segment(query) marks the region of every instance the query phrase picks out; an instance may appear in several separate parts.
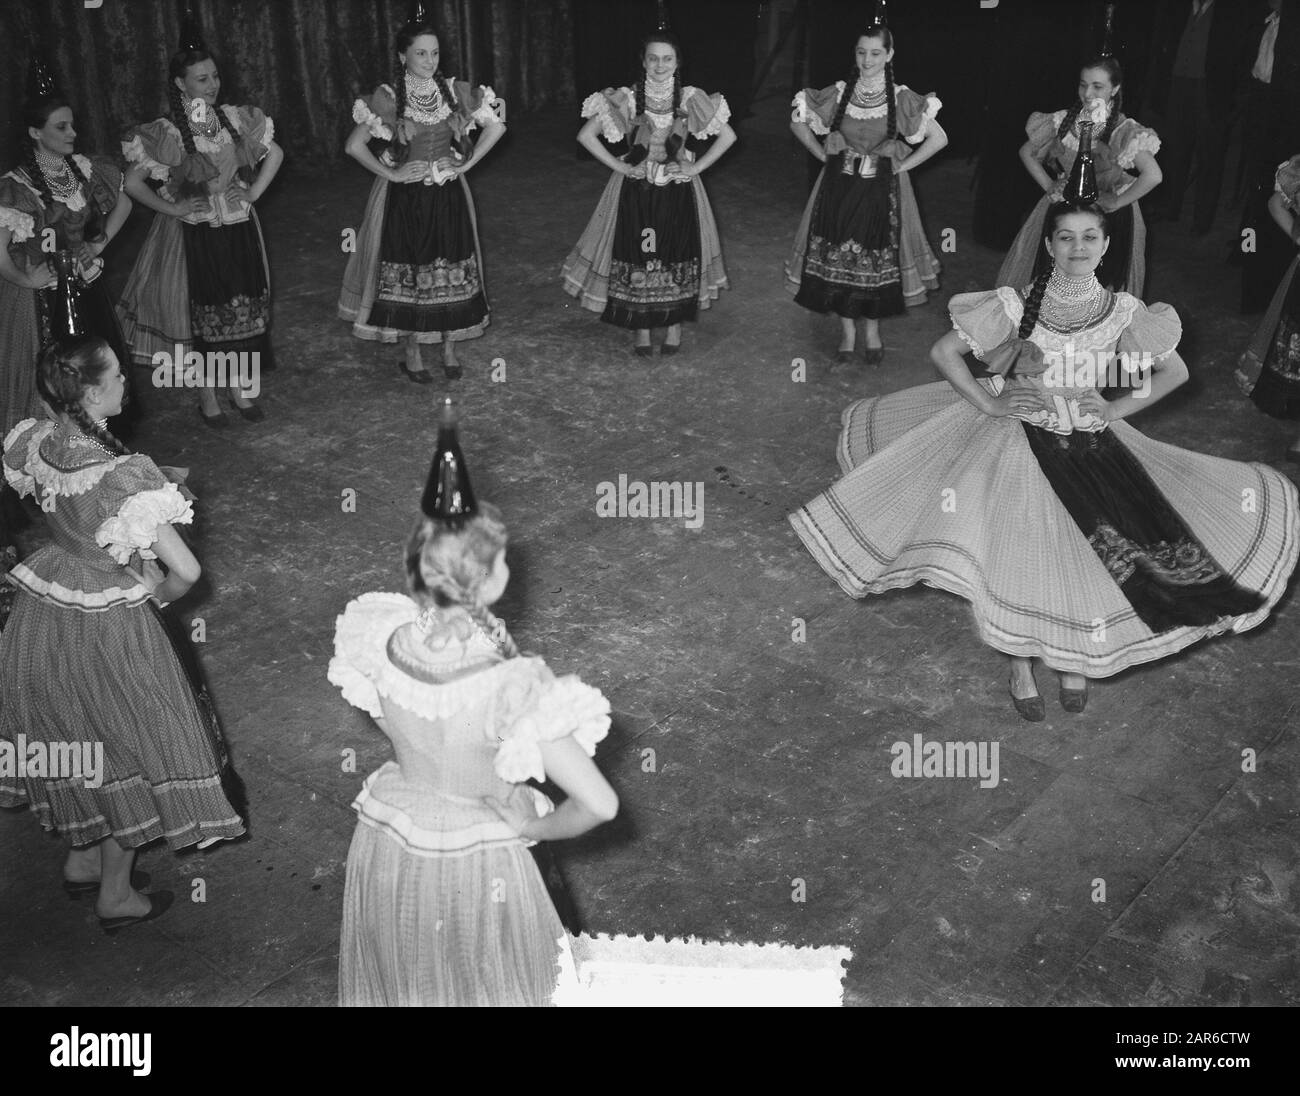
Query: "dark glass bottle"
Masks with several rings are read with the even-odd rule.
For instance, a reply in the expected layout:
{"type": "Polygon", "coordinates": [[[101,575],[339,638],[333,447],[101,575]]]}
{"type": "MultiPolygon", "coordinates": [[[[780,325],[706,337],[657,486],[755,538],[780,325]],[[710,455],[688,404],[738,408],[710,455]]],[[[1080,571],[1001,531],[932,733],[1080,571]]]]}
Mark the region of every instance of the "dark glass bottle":
{"type": "Polygon", "coordinates": [[[458,528],[478,510],[457,435],[457,418],[452,399],[446,398],[442,407],[436,451],[421,502],[421,508],[426,516],[446,522],[454,528],[458,528]]]}
{"type": "Polygon", "coordinates": [[[85,335],[85,330],[80,302],[81,284],[74,253],[65,249],[54,253],[54,264],[58,280],[50,305],[50,327],[49,336],[52,341],[65,341],[85,335]]]}
{"type": "Polygon", "coordinates": [[[1082,120],[1079,124],[1079,151],[1062,194],[1063,199],[1067,202],[1083,205],[1092,204],[1097,201],[1099,194],[1096,181],[1094,160],[1092,152],[1092,134],[1093,122],[1082,120]]]}

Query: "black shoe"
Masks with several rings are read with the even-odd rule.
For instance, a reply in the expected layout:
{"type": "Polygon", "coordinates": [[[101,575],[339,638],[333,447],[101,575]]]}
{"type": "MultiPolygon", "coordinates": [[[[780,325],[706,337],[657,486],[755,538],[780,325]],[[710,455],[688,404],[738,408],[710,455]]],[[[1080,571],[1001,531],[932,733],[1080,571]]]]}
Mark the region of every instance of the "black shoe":
{"type": "Polygon", "coordinates": [[[835,362],[839,365],[846,365],[853,364],[857,359],[857,353],[855,349],[841,349],[836,352],[835,362]]]}
{"type": "Polygon", "coordinates": [[[882,364],[885,353],[883,346],[876,348],[867,348],[864,352],[865,361],[867,365],[878,366],[882,364]]]}
{"type": "Polygon", "coordinates": [[[1043,697],[1039,694],[1026,698],[1017,698],[1009,685],[1009,691],[1016,711],[1024,720],[1032,722],[1042,722],[1045,718],[1045,703],[1043,697]]]}
{"type": "Polygon", "coordinates": [[[452,380],[462,379],[463,375],[463,370],[458,362],[456,365],[450,366],[444,363],[442,368],[446,378],[452,380]]]}
{"type": "Polygon", "coordinates": [[[235,404],[234,408],[243,419],[250,422],[262,422],[265,418],[265,414],[259,405],[252,403],[246,406],[242,406],[235,404]]]}
{"type": "Polygon", "coordinates": [[[675,355],[680,349],[680,344],[671,344],[666,342],[661,345],[660,352],[662,356],[668,356],[675,355]]]}
{"type": "Polygon", "coordinates": [[[427,369],[416,371],[411,370],[407,365],[405,361],[399,361],[398,365],[401,372],[406,375],[407,379],[418,384],[428,384],[432,383],[432,376],[427,369]]]}
{"type": "Polygon", "coordinates": [[[148,914],[132,917],[99,918],[101,928],[107,933],[112,934],[124,928],[156,919],[161,916],[170,908],[174,901],[174,894],[169,891],[160,891],[145,896],[150,902],[150,910],[148,914]]]}
{"type": "Polygon", "coordinates": [[[647,358],[653,356],[654,350],[652,343],[648,343],[645,345],[633,345],[633,352],[639,357],[647,358]]]}
{"type": "MultiPolygon", "coordinates": [[[[62,882],[63,888],[70,898],[74,899],[99,892],[101,883],[97,880],[85,881],[73,881],[65,878],[62,882]]],[[[150,885],[151,877],[149,873],[141,871],[132,873],[130,880],[131,887],[138,891],[143,889],[150,885]]]]}
{"type": "Polygon", "coordinates": [[[230,423],[229,417],[223,412],[219,410],[215,416],[210,416],[206,414],[200,405],[198,412],[204,423],[211,428],[219,430],[228,428],[230,423]]]}
{"type": "Polygon", "coordinates": [[[1067,712],[1077,714],[1085,710],[1088,694],[1088,688],[1086,683],[1084,689],[1071,689],[1061,686],[1059,693],[1060,706],[1067,712]]]}

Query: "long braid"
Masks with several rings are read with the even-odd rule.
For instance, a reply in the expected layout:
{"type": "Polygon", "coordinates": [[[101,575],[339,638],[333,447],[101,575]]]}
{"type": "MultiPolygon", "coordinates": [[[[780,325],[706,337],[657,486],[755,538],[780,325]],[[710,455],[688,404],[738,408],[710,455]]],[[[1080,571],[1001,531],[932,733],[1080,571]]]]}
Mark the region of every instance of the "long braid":
{"type": "MultiPolygon", "coordinates": [[[[214,109],[221,126],[230,135],[237,154],[243,150],[245,145],[245,136],[232,126],[221,104],[217,104],[214,109]]],[[[243,164],[236,171],[237,177],[247,184],[251,184],[257,174],[251,165],[243,164]]]]}
{"type": "Polygon", "coordinates": [[[23,167],[46,207],[52,206],[54,200],[47,182],[37,160],[36,147],[36,142],[32,141],[27,144],[23,167]]]}
{"type": "Polygon", "coordinates": [[[1061,123],[1057,131],[1057,138],[1062,140],[1070,133],[1081,110],[1083,105],[1081,101],[1076,101],[1071,108],[1066,110],[1061,123]]]}
{"type": "Polygon", "coordinates": [[[131,451],[105,427],[101,426],[94,421],[79,402],[66,402],[61,408],[78,426],[86,434],[94,438],[118,456],[130,455],[131,451]]]}
{"type": "Polygon", "coordinates": [[[196,151],[193,134],[190,128],[190,121],[180,88],[173,81],[168,84],[174,124],[180,132],[183,146],[187,154],[194,154],[196,151]]]}
{"type": "Polygon", "coordinates": [[[1043,297],[1052,274],[1052,270],[1050,266],[1036,277],[1026,300],[1022,317],[1017,333],[1018,338],[1024,340],[1029,339],[1037,323],[1043,297]]]}
{"type": "Polygon", "coordinates": [[[831,133],[838,132],[842,123],[847,107],[860,73],[855,67],[852,75],[846,80],[843,92],[839,100],[829,128],[831,133]]]}
{"type": "Polygon", "coordinates": [[[405,164],[409,157],[409,146],[401,140],[401,129],[407,106],[406,83],[406,71],[404,63],[399,63],[394,81],[395,117],[393,128],[393,136],[389,143],[388,152],[397,165],[405,164]]]}
{"type": "Polygon", "coordinates": [[[1103,143],[1108,142],[1115,130],[1122,116],[1122,89],[1112,97],[1109,106],[1109,113],[1106,126],[1098,139],[1103,143]]]}
{"type": "MultiPolygon", "coordinates": [[[[674,70],[673,79],[672,108],[672,121],[670,125],[675,127],[677,119],[684,116],[682,109],[682,86],[679,67],[674,70]]],[[[665,140],[665,153],[670,161],[676,161],[685,143],[684,139],[674,131],[670,131],[669,137],[665,140]]]]}
{"type": "MultiPolygon", "coordinates": [[[[887,141],[892,142],[897,138],[896,97],[892,61],[885,63],[884,69],[886,82],[885,87],[887,111],[887,141]]],[[[882,162],[893,174],[893,161],[891,157],[882,157],[882,162]]]]}

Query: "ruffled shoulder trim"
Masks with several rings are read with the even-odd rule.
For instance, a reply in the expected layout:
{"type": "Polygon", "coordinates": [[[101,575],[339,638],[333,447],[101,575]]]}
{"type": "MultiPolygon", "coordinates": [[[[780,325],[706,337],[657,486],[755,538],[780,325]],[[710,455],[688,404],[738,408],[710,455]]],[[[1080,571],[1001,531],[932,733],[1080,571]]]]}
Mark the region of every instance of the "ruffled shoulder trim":
{"type": "Polygon", "coordinates": [[[466,132],[470,132],[477,126],[485,127],[498,123],[505,125],[505,101],[499,98],[492,87],[484,85],[474,86],[465,81],[449,80],[449,85],[456,100],[455,108],[466,121],[466,132]]]}
{"type": "Polygon", "coordinates": [[[917,144],[923,141],[928,134],[931,122],[935,121],[943,104],[935,93],[920,94],[906,86],[900,84],[895,86],[896,115],[899,134],[910,143],[917,144]]]}
{"type": "Polygon", "coordinates": [[[581,107],[581,117],[586,118],[599,117],[603,139],[611,143],[615,143],[623,139],[631,128],[631,107],[634,97],[631,88],[608,88],[603,91],[593,93],[586,98],[581,107]]]}
{"type": "Polygon", "coordinates": [[[372,137],[390,142],[393,137],[392,125],[395,115],[395,102],[392,97],[391,89],[386,85],[382,85],[369,99],[360,96],[353,102],[352,115],[353,123],[366,125],[372,137]]]}
{"type": "Polygon", "coordinates": [[[721,93],[708,94],[697,88],[688,87],[683,89],[682,102],[686,115],[688,131],[698,139],[706,139],[718,135],[729,121],[731,114],[729,105],[721,93]]]}
{"type": "Polygon", "coordinates": [[[260,108],[252,105],[236,106],[225,104],[222,108],[231,124],[245,139],[248,144],[259,146],[254,158],[258,162],[265,156],[267,145],[274,140],[274,121],[260,108]]]}
{"type": "Polygon", "coordinates": [[[806,88],[797,93],[792,101],[792,121],[807,124],[816,135],[823,136],[830,134],[829,124],[833,118],[838,101],[846,86],[845,81],[839,81],[834,85],[821,89],[806,88]]]}
{"type": "Polygon", "coordinates": [[[610,704],[600,691],[583,683],[576,675],[554,676],[541,659],[527,658],[511,661],[512,672],[504,681],[490,726],[494,727],[499,744],[494,766],[497,775],[511,784],[531,779],[541,781],[547,777],[540,745],[572,735],[589,757],[594,755],[596,744],[607,736],[610,725],[610,704]]]}
{"type": "Polygon", "coordinates": [[[32,418],[20,421],[4,438],[3,457],[5,481],[22,497],[35,494],[36,480],[27,467],[30,456],[44,439],[56,428],[56,424],[47,420],[42,422],[32,418]]]}
{"type": "Polygon", "coordinates": [[[1026,135],[1033,151],[1037,155],[1047,149],[1056,138],[1056,134],[1066,112],[1062,110],[1053,113],[1033,112],[1029,115],[1025,128],[1026,135]]]}
{"type": "Polygon", "coordinates": [[[116,514],[105,519],[96,532],[96,542],[107,551],[118,563],[126,564],[135,552],[145,559],[157,558],[150,546],[157,540],[159,528],[164,525],[192,523],[193,511],[191,502],[181,494],[176,484],[167,481],[160,487],[139,491],[125,498],[116,514]]]}
{"type": "Polygon", "coordinates": [[[1159,361],[1174,353],[1181,339],[1182,331],[1181,319],[1171,305],[1159,302],[1148,305],[1130,294],[1121,292],[1115,295],[1128,308],[1128,322],[1119,339],[1119,347],[1122,352],[1135,353],[1149,356],[1151,360],[1159,361]]]}
{"type": "Polygon", "coordinates": [[[121,144],[123,158],[129,163],[145,169],[151,178],[166,181],[172,168],[180,165],[185,155],[180,133],[171,121],[165,118],[159,118],[152,122],[144,123],[128,130],[121,144]]]}
{"type": "Polygon", "coordinates": [[[1014,334],[1023,315],[1023,301],[1013,287],[1000,287],[996,290],[958,294],[949,301],[949,312],[953,327],[981,361],[985,360],[988,354],[1014,334]]]}
{"type": "Polygon", "coordinates": [[[111,472],[132,462],[143,462],[152,468],[152,462],[146,457],[135,454],[105,458],[101,450],[88,443],[81,445],[70,443],[58,446],[57,454],[44,452],[45,442],[55,432],[56,424],[48,423],[49,430],[39,436],[34,435],[29,447],[23,469],[45,496],[58,496],[69,497],[83,494],[95,488],[111,472]]]}
{"type": "Polygon", "coordinates": [[[1155,131],[1138,123],[1130,118],[1120,123],[1112,135],[1111,144],[1119,149],[1116,161],[1122,168],[1129,169],[1135,167],[1136,157],[1140,152],[1147,152],[1153,155],[1157,154],[1161,146],[1160,138],[1155,131]]]}
{"type": "Polygon", "coordinates": [[[378,719],[383,715],[376,682],[387,660],[386,647],[389,636],[400,626],[414,621],[419,613],[416,604],[407,595],[385,592],[370,592],[350,601],[336,621],[334,652],[327,670],[327,679],[342,691],[344,699],[378,719]]]}
{"type": "Polygon", "coordinates": [[[82,166],[90,179],[115,194],[123,189],[124,175],[120,166],[111,158],[104,156],[96,156],[85,158],[77,156],[78,160],[86,159],[86,164],[82,166]]]}
{"type": "Polygon", "coordinates": [[[36,218],[42,210],[42,204],[37,194],[26,181],[15,172],[9,172],[0,178],[0,227],[9,228],[14,242],[22,242],[32,237],[35,230],[36,218]]]}

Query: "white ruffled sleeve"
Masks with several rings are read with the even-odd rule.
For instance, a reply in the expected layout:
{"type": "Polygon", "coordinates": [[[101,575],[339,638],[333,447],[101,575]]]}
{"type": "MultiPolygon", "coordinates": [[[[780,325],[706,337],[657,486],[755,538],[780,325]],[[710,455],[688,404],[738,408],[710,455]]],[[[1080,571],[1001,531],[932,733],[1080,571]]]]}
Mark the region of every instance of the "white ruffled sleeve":
{"type": "Polygon", "coordinates": [[[1117,158],[1118,165],[1127,170],[1135,167],[1136,157],[1142,151],[1155,155],[1162,145],[1160,139],[1154,130],[1135,124],[1130,127],[1131,131],[1125,135],[1125,143],[1117,158]]]}
{"type": "Polygon", "coordinates": [[[34,218],[29,214],[6,207],[0,207],[0,228],[9,228],[13,242],[22,242],[30,238],[34,231],[34,218]]]}
{"type": "Polygon", "coordinates": [[[357,98],[353,105],[352,116],[354,123],[366,125],[372,137],[391,142],[393,136],[392,130],[377,113],[372,110],[364,98],[357,98]]]}
{"type": "Polygon", "coordinates": [[[377,719],[384,716],[377,683],[387,661],[386,646],[390,636],[399,627],[416,619],[417,610],[413,601],[405,595],[385,592],[369,592],[351,601],[336,621],[335,648],[327,670],[328,681],[340,689],[345,700],[377,719]]]}
{"type": "Polygon", "coordinates": [[[170,175],[170,168],[149,156],[145,151],[141,135],[137,133],[130,141],[122,141],[121,146],[123,158],[129,163],[146,169],[150,178],[159,181],[166,181],[170,175]]]}
{"type": "Polygon", "coordinates": [[[590,95],[584,101],[581,108],[581,117],[589,119],[597,116],[600,120],[602,136],[607,142],[616,143],[622,140],[629,129],[628,120],[624,118],[622,106],[616,99],[620,92],[624,93],[624,102],[631,93],[631,89],[607,89],[590,95]]]}
{"type": "Polygon", "coordinates": [[[500,100],[493,88],[489,86],[480,86],[476,89],[479,99],[479,106],[471,112],[470,117],[473,122],[482,127],[486,127],[495,123],[501,122],[505,107],[504,102],[500,100]]]}
{"type": "Polygon", "coordinates": [[[830,133],[829,120],[833,115],[835,106],[846,85],[844,81],[839,81],[830,88],[820,89],[805,88],[793,97],[791,121],[806,123],[815,135],[826,136],[830,133]]]}
{"type": "Polygon", "coordinates": [[[574,674],[553,679],[543,665],[538,665],[530,681],[523,682],[523,706],[512,705],[509,711],[509,722],[498,731],[499,748],[493,765],[497,775],[507,782],[520,783],[529,779],[544,780],[546,776],[541,749],[541,743],[559,740],[571,735],[589,756],[594,756],[596,744],[607,736],[610,725],[610,704],[599,690],[585,684],[574,674]]]}
{"type": "MultiPolygon", "coordinates": [[[[14,464],[4,461],[4,473],[6,482],[22,497],[35,494],[36,480],[27,468],[27,458],[31,447],[30,442],[21,452],[15,451],[13,455],[14,464]]],[[[20,421],[8,434],[4,440],[2,453],[8,455],[15,448],[21,436],[40,425],[34,417],[20,421]]],[[[33,437],[38,441],[54,427],[50,422],[45,432],[33,437]]]]}
{"type": "Polygon", "coordinates": [[[138,492],[126,498],[116,515],[105,519],[96,532],[96,540],[118,563],[126,564],[136,551],[145,559],[153,559],[157,556],[148,548],[157,538],[158,528],[163,525],[192,523],[193,517],[192,504],[180,492],[175,484],[169,482],[160,488],[138,492]]]}

